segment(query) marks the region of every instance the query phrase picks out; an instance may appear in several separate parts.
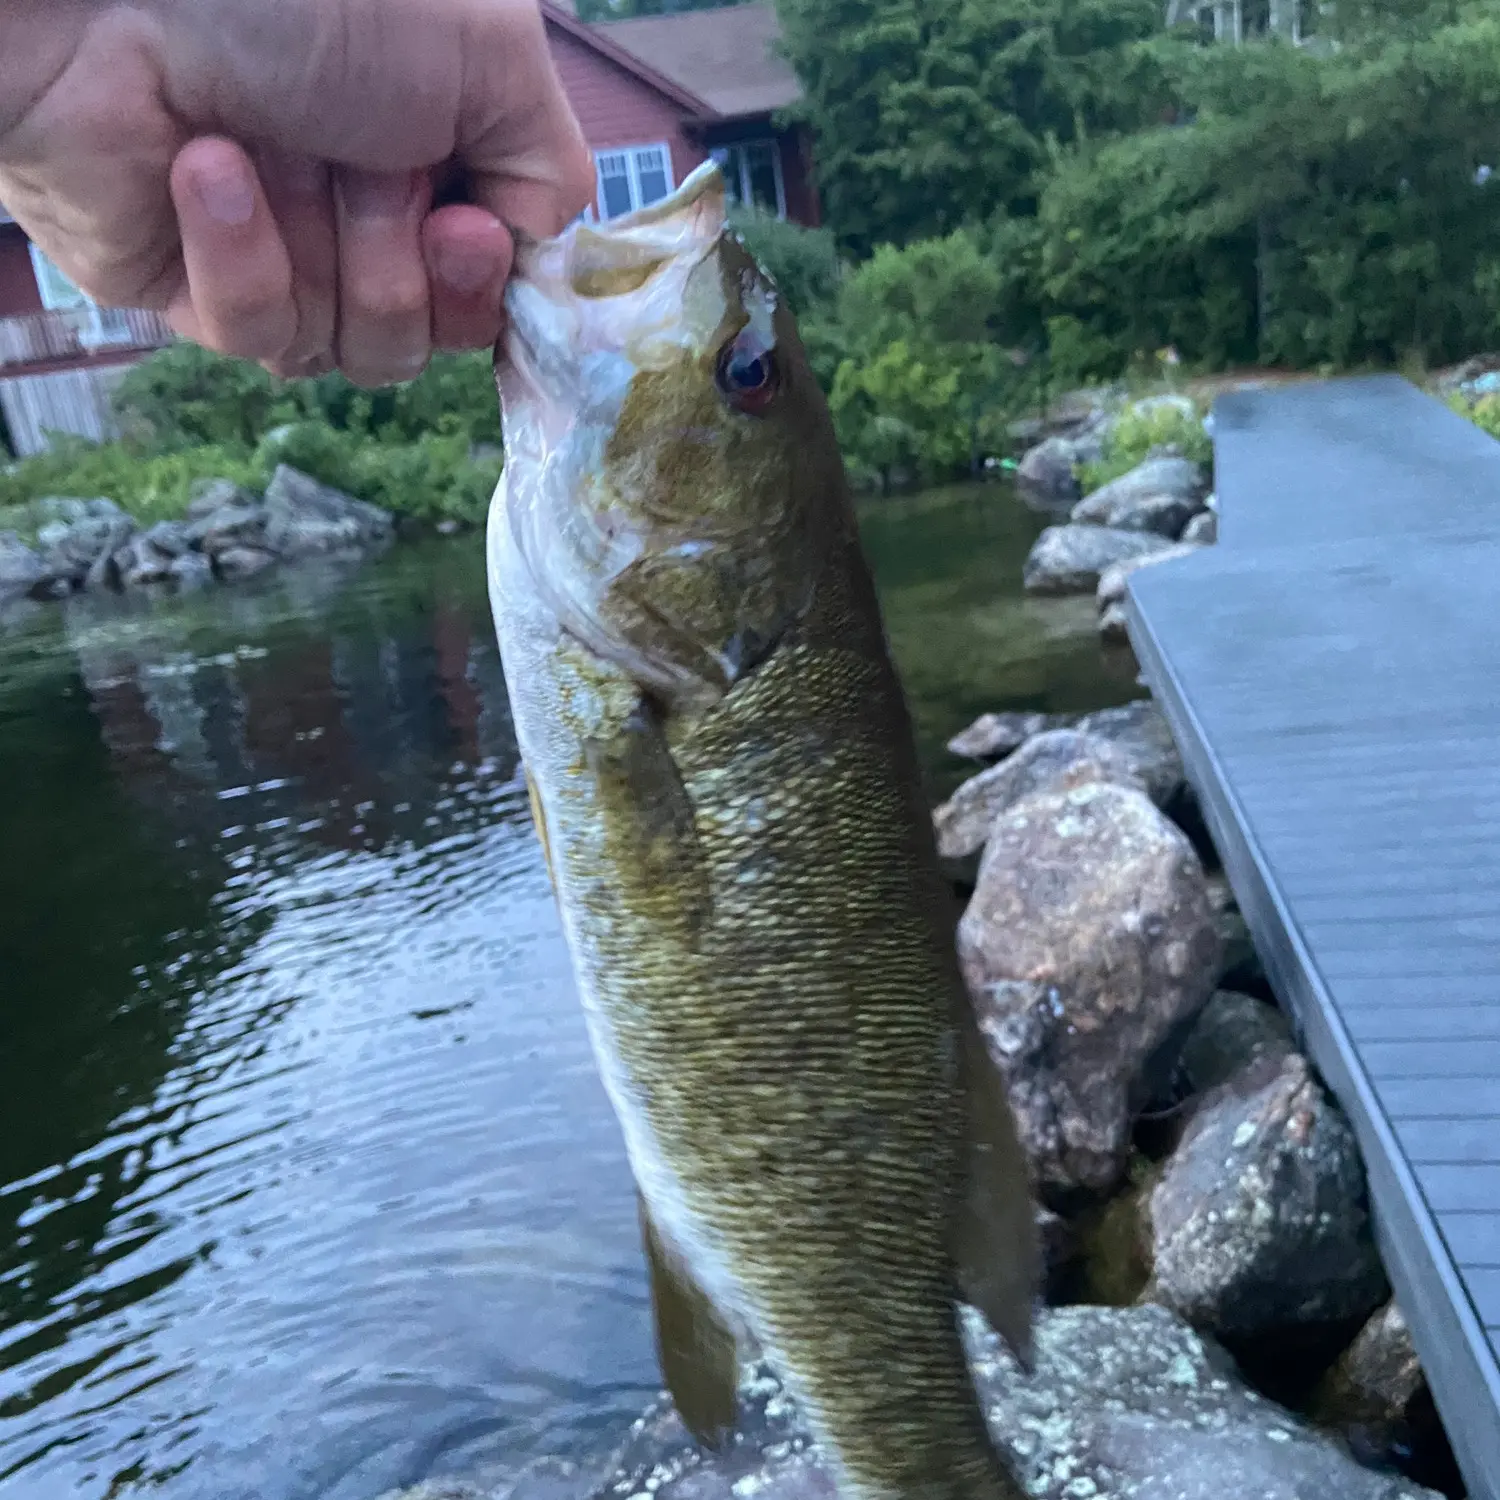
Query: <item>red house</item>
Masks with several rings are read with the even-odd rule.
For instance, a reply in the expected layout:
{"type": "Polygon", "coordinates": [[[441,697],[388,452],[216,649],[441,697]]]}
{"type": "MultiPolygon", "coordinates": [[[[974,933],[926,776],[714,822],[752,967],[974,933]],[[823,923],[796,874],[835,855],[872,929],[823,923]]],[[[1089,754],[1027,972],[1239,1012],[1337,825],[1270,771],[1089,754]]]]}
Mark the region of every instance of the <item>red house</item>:
{"type": "MultiPolygon", "coordinates": [[[[781,128],[774,117],[800,97],[799,81],[777,51],[778,27],[773,4],[759,3],[594,24],[579,21],[570,3],[542,0],[543,14],[560,76],[595,154],[599,191],[587,215],[604,220],[662,198],[709,155],[721,161],[734,197],[809,226],[820,221],[807,134],[801,127],[781,128]]],[[[0,208],[0,446],[22,455],[42,449],[48,429],[100,439],[113,433],[108,389],[126,368],[173,337],[163,319],[153,312],[101,309],[68,281],[0,208]]]]}

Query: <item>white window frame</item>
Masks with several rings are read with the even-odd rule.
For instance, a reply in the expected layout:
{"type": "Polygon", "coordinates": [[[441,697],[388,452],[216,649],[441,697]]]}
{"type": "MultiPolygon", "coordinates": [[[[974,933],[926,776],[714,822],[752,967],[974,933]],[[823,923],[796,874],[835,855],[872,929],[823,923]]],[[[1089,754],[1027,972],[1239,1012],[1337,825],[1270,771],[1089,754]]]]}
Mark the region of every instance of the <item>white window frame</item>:
{"type": "Polygon", "coordinates": [[[86,349],[130,342],[132,335],[126,310],[102,307],[73,283],[33,242],[27,242],[42,306],[48,311],[79,314],[78,328],[80,341],[86,349]]]}
{"type": "Polygon", "coordinates": [[[643,208],[641,185],[640,156],[650,152],[659,152],[664,166],[667,196],[676,189],[671,147],[668,141],[629,144],[597,149],[594,154],[596,171],[596,198],[593,210],[599,221],[607,221],[604,193],[604,175],[602,171],[603,158],[624,157],[631,202],[630,212],[643,208]]]}

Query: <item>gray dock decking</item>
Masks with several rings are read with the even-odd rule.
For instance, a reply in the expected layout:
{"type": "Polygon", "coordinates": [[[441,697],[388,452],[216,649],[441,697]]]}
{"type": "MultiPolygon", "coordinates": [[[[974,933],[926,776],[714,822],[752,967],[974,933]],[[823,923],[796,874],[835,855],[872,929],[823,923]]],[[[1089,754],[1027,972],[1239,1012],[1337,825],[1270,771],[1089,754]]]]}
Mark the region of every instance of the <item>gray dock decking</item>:
{"type": "Polygon", "coordinates": [[[1348,1113],[1365,1155],[1381,1246],[1472,1497],[1500,1500],[1500,753],[1500,445],[1401,379],[1382,377],[1232,394],[1215,407],[1215,442],[1222,545],[1136,574],[1129,589],[1130,632],[1144,673],[1178,738],[1193,786],[1272,981],[1321,1073],[1348,1113]]]}

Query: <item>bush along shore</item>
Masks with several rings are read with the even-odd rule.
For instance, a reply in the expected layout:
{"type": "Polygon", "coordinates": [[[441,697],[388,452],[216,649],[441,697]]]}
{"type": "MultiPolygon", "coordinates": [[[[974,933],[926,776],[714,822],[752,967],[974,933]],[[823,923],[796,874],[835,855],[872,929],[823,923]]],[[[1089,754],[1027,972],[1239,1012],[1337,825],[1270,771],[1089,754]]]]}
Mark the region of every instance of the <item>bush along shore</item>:
{"type": "MultiPolygon", "coordinates": [[[[1451,1454],[1374,1240],[1364,1168],[1351,1128],[1279,1012],[1195,806],[1167,722],[1149,699],[1085,715],[988,714],[953,739],[950,751],[982,768],[933,814],[941,851],[966,902],[956,941],[991,1060],[1006,1081],[1031,1167],[1047,1271],[1033,1372],[1022,1372],[975,1313],[964,1313],[974,1372],[992,1430],[1035,1500],[1240,1499],[1432,1500],[1461,1492],[1451,1454]]],[[[417,1486],[399,1500],[733,1500],[831,1500],[834,1485],[790,1398],[767,1366],[744,1370],[739,1440],[718,1454],[698,1450],[665,1396],[640,1417],[619,1448],[521,1471],[417,1486]]]]}

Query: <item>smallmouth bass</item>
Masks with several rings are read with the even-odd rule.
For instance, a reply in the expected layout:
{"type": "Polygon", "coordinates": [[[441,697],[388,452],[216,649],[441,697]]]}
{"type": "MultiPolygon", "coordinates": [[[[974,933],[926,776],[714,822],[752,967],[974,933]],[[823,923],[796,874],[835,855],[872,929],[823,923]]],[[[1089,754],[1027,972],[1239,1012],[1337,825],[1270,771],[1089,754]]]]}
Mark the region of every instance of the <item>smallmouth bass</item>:
{"type": "Polygon", "coordinates": [[[738,1359],[763,1351],[799,1402],[847,1500],[1016,1500],[1022,1493],[989,1439],[958,1331],[958,1300],[972,1302],[1024,1358],[1038,1271],[1028,1174],[1000,1079],[985,1057],[960,971],[907,709],[891,663],[826,405],[775,288],[727,226],[722,177],[706,165],[664,201],[601,227],[578,223],[556,240],[520,246],[497,367],[504,417],[506,470],[491,509],[486,551],[493,609],[520,747],[597,1062],[622,1128],[639,1195],[661,1367],[681,1416],[701,1444],[720,1445],[735,1424],[738,1359]]]}

